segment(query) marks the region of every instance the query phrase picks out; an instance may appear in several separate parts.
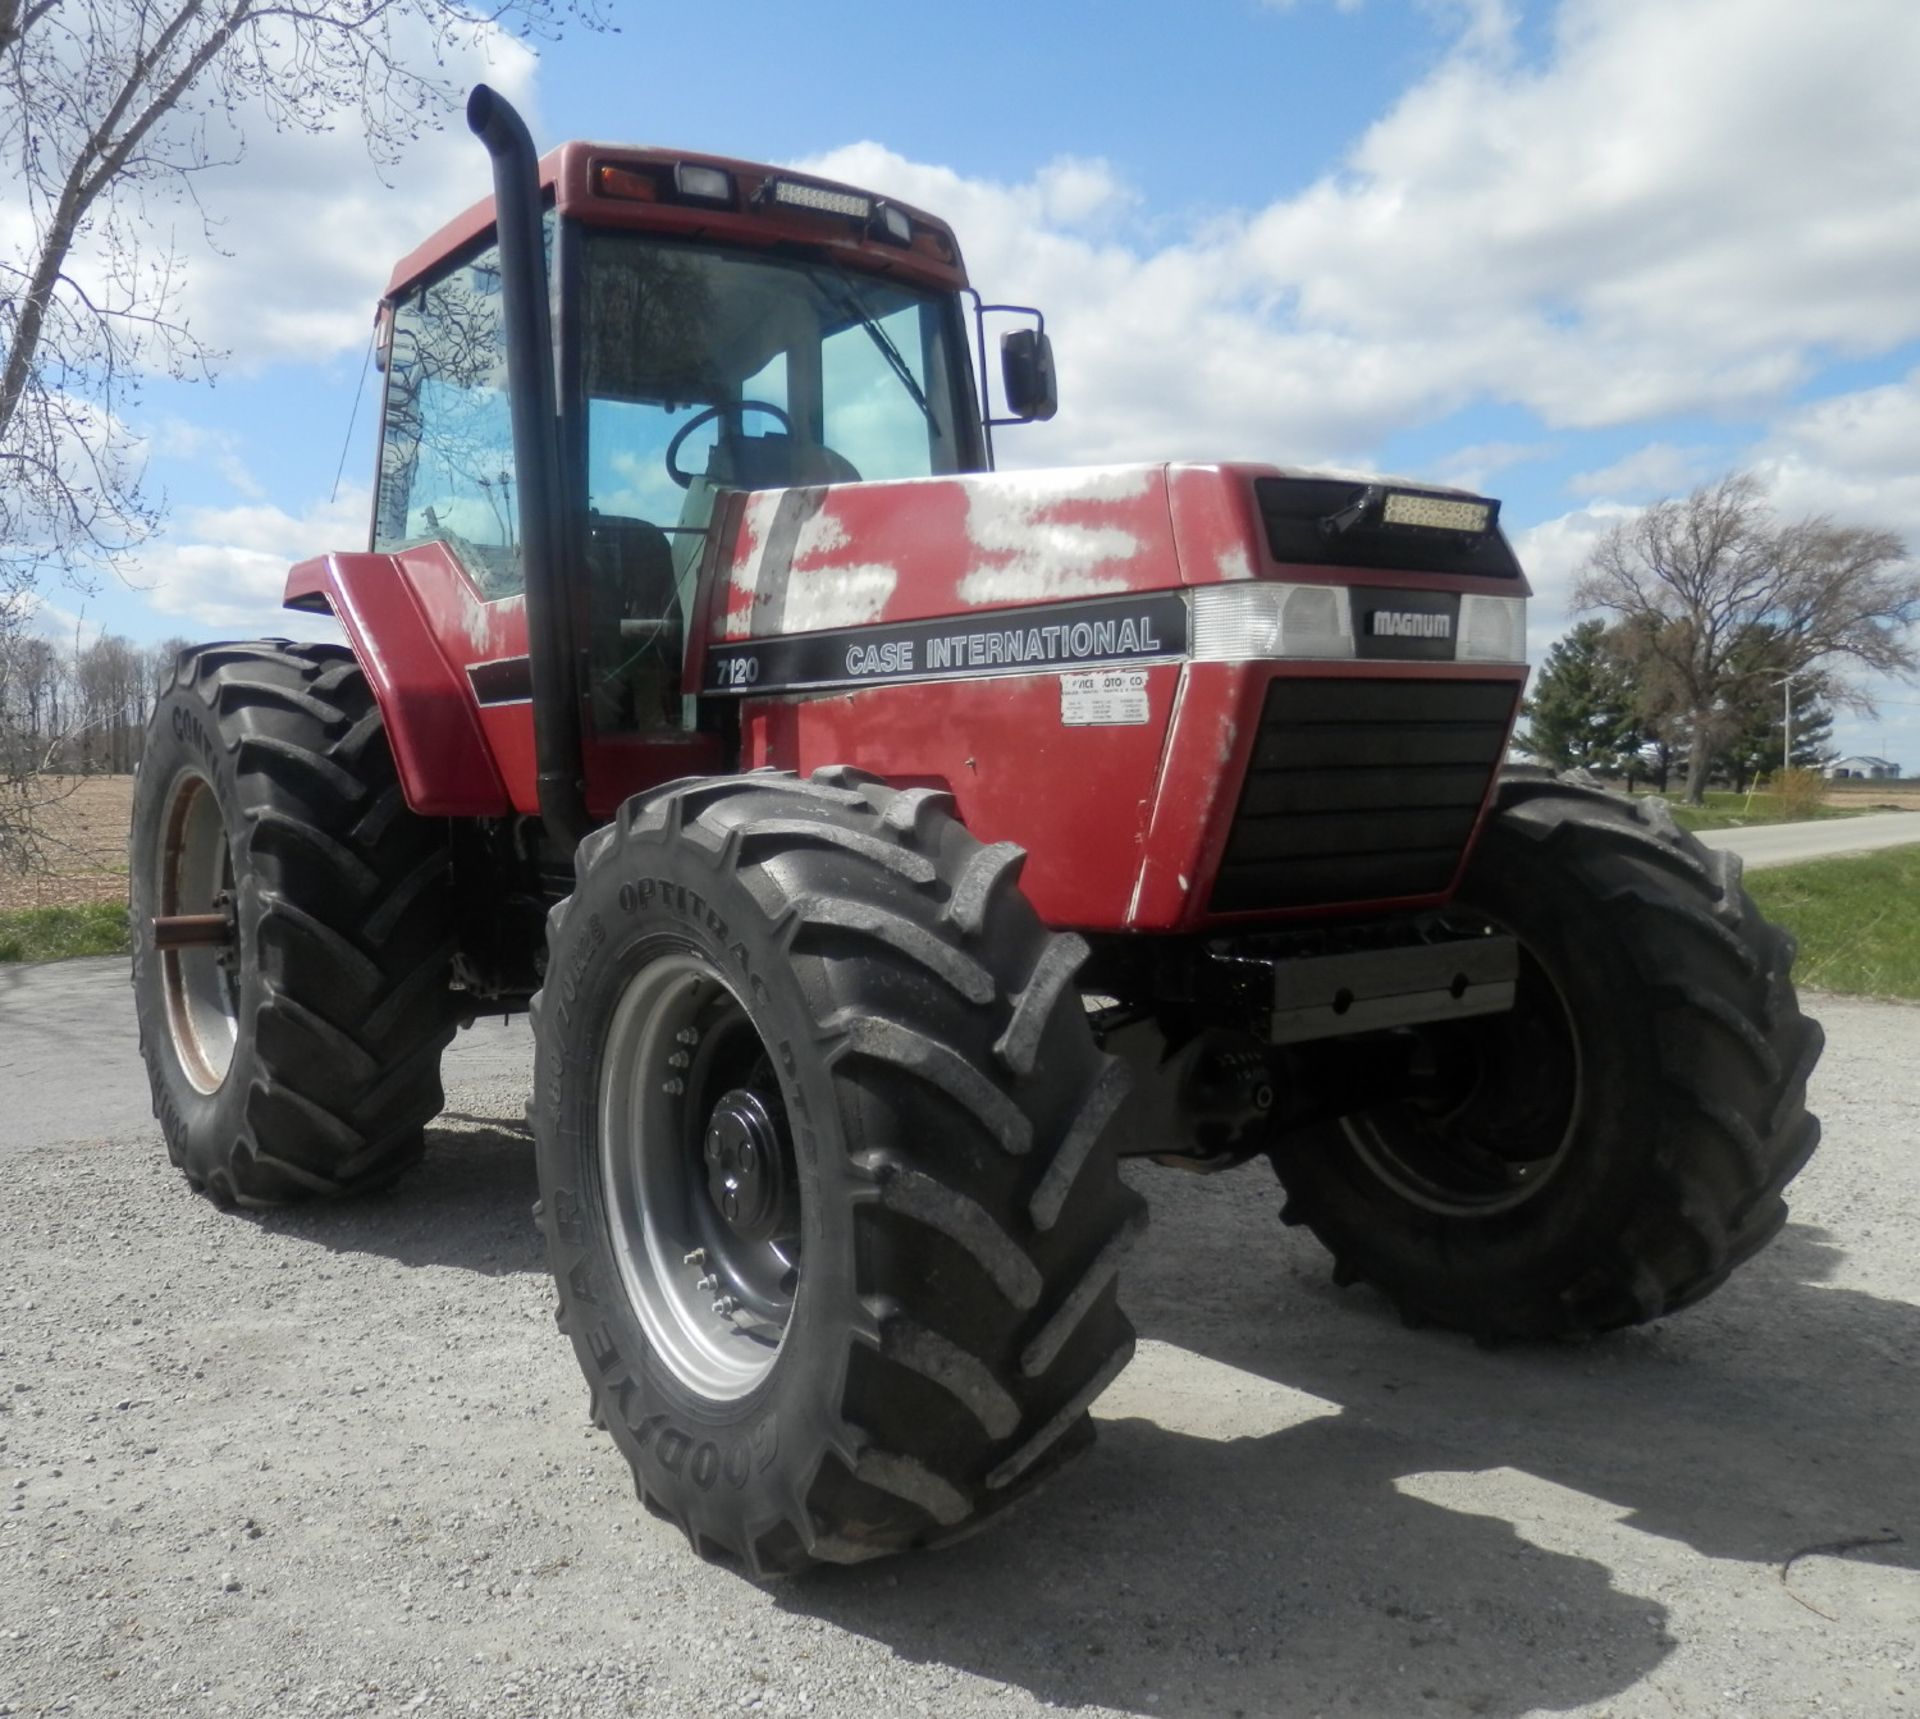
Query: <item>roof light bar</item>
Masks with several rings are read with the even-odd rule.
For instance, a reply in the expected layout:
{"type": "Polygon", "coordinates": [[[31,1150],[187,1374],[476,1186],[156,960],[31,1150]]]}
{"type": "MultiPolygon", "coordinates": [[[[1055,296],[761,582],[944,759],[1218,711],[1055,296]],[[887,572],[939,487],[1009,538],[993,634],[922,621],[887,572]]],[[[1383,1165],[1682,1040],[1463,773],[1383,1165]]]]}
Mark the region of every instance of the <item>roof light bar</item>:
{"type": "Polygon", "coordinates": [[[1489,529],[1494,503],[1418,492],[1388,490],[1385,495],[1381,511],[1382,524],[1482,535],[1489,529]]]}
{"type": "Polygon", "coordinates": [[[1345,505],[1320,520],[1322,534],[1336,537],[1352,531],[1387,530],[1443,533],[1464,537],[1481,537],[1491,530],[1498,514],[1499,502],[1480,498],[1395,488],[1375,483],[1358,490],[1345,505]]]}
{"type": "Polygon", "coordinates": [[[863,222],[872,218],[874,200],[867,196],[775,177],[766,181],[760,195],[785,206],[842,216],[863,222]]]}

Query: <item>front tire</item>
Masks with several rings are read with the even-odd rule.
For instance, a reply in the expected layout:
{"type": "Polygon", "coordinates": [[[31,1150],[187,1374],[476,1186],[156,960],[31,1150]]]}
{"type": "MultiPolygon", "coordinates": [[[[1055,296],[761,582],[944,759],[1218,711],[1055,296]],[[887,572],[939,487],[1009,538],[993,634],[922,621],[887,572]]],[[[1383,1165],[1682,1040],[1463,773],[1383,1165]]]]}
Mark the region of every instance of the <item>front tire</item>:
{"type": "Polygon", "coordinates": [[[445,827],[406,808],[378,707],[354,656],[342,647],[271,640],[202,646],[183,653],[157,701],[135,789],[129,860],[133,977],[142,1051],[169,1154],[194,1188],[223,1203],[262,1205],[366,1191],[390,1182],[420,1154],[423,1126],[443,1105],[438,1062],[458,1023],[447,981],[455,941],[445,827]],[[155,950],[153,917],[225,911],[232,927],[226,947],[155,950]]]}
{"type": "Polygon", "coordinates": [[[1486,1339],[1579,1336],[1653,1319],[1700,1300],[1777,1233],[1787,1213],[1781,1192],[1816,1147],[1819,1124],[1805,1111],[1806,1083],[1823,1044],[1819,1026],[1801,1015],[1790,980],[1793,940],[1765,921],[1741,888],[1738,856],[1706,848],[1677,827],[1664,801],[1631,799],[1530,772],[1504,776],[1457,904],[1516,936],[1522,950],[1516,1005],[1510,1013],[1426,1030],[1427,1091],[1283,1141],[1273,1158],[1287,1195],[1284,1220],[1309,1226],[1334,1255],[1336,1282],[1373,1281],[1411,1322],[1446,1325],[1486,1339]]]}
{"type": "Polygon", "coordinates": [[[1119,1259],[1144,1219],[1102,1138],[1125,1083],[1093,1043],[1072,981],[1085,945],[1043,928],[1016,888],[1019,849],[979,845],[951,815],[949,797],[840,770],[684,783],[635,802],[579,848],[576,894],[553,913],[546,987],[536,1001],[536,1134],[545,1232],[567,1329],[601,1417],[632,1466],[642,1501],[685,1531],[696,1551],[762,1578],[953,1539],[1030,1491],[1091,1439],[1088,1406],[1130,1356],[1133,1336],[1114,1298],[1119,1259]]]}

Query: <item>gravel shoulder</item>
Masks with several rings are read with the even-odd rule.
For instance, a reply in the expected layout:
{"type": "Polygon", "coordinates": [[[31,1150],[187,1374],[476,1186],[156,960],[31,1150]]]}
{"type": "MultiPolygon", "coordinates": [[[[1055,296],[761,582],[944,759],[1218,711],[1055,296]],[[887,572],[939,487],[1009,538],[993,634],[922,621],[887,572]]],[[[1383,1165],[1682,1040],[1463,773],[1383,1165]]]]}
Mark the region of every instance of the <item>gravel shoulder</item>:
{"type": "MultiPolygon", "coordinates": [[[[1141,1354],[1099,1405],[1100,1446],[1015,1520],[943,1554],[812,1576],[768,1591],[695,1561],[675,1532],[641,1512],[609,1440],[592,1430],[531,1227],[525,1031],[492,1022],[461,1038],[426,1165],[387,1198],[328,1210],[234,1217],[188,1194],[145,1121],[119,1113],[90,1133],[13,1138],[0,1191],[0,1714],[960,1715],[1532,1714],[1893,1714],[1920,1710],[1920,1201],[1919,1008],[1815,998],[1832,1042],[1816,1083],[1828,1141],[1800,1182],[1786,1235],[1711,1302],[1670,1322],[1578,1348],[1482,1352],[1455,1338],[1404,1331],[1368,1290],[1334,1291],[1315,1243],[1276,1224],[1277,1191],[1258,1167],[1211,1179],[1145,1171],[1155,1221],[1128,1284],[1141,1354]]],[[[0,1046],[0,1097],[11,1110],[27,1083],[11,1023],[0,1046]]],[[[132,1042],[109,1026],[116,1067],[132,1042]]]]}

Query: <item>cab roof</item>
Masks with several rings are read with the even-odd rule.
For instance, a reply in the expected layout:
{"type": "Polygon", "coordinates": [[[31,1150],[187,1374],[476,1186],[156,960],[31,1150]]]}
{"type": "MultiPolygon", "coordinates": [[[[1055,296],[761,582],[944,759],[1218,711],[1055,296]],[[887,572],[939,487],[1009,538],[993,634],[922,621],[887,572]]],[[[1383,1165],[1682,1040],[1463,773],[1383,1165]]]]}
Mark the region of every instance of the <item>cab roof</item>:
{"type": "MultiPolygon", "coordinates": [[[[959,248],[948,224],[912,206],[843,183],[768,165],[688,151],[576,141],[559,145],[539,160],[541,192],[560,212],[598,228],[636,230],[757,248],[802,245],[864,271],[901,277],[939,290],[956,291],[968,285],[959,248]],[[762,187],[776,181],[866,198],[904,212],[911,222],[912,240],[905,246],[868,236],[867,226],[842,215],[762,199],[762,187]],[[731,208],[678,198],[674,174],[682,164],[719,170],[731,176],[735,195],[731,208]]],[[[396,264],[384,296],[392,299],[461,254],[493,228],[495,200],[488,195],[446,223],[396,264]]]]}

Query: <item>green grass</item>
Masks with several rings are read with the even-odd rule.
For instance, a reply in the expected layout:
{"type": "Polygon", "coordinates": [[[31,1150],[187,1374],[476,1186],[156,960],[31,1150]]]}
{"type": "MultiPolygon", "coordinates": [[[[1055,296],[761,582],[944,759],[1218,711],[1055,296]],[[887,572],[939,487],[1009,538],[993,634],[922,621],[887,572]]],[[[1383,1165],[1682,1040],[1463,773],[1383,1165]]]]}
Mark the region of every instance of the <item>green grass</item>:
{"type": "Polygon", "coordinates": [[[1702,807],[1684,805],[1676,790],[1668,799],[1677,822],[1687,830],[1703,830],[1738,828],[1787,822],[1815,821],[1864,815],[1871,807],[1838,807],[1822,805],[1790,811],[1779,804],[1775,796],[1764,792],[1749,795],[1727,791],[1709,791],[1702,807]]]}
{"type": "Polygon", "coordinates": [[[1800,946],[1794,973],[1796,983],[1825,990],[1920,1001],[1920,844],[1862,856],[1815,861],[1749,873],[1745,884],[1765,915],[1795,934],[1800,946]]]}
{"type": "Polygon", "coordinates": [[[44,907],[0,913],[0,962],[43,962],[76,957],[127,953],[129,949],[127,911],[122,903],[104,902],[73,906],[44,907]]]}

